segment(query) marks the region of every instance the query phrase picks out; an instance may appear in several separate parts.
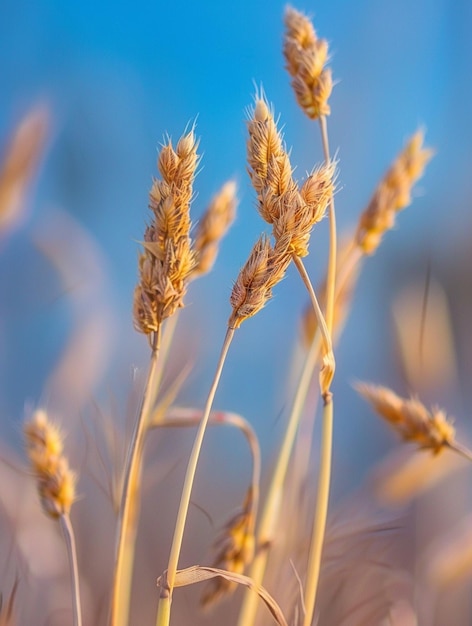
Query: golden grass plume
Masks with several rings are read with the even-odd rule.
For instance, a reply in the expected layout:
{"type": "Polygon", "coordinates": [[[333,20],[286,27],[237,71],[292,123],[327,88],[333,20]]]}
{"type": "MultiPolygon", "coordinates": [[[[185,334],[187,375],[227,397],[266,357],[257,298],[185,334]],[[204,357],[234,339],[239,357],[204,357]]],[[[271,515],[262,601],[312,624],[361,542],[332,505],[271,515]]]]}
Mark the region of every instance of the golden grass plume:
{"type": "Polygon", "coordinates": [[[360,217],[356,235],[357,244],[365,254],[373,254],[379,245],[385,232],[394,226],[397,213],[411,203],[411,190],[416,181],[421,177],[428,162],[434,154],[433,149],[423,147],[424,135],[423,130],[418,130],[410,139],[395,160],[377,187],[367,207],[360,217]]]}
{"type": "Polygon", "coordinates": [[[150,193],[149,205],[154,217],[153,221],[145,230],[143,246],[144,250],[139,259],[139,282],[134,293],[134,323],[137,330],[148,335],[158,330],[163,321],[183,305],[183,298],[186,292],[187,283],[195,265],[195,257],[190,238],[190,204],[192,199],[194,178],[198,160],[197,150],[198,146],[193,130],[181,137],[174,150],[170,139],[162,148],[158,157],[158,168],[162,178],[154,180],[150,193]]]}
{"type": "Polygon", "coordinates": [[[236,196],[237,186],[235,180],[230,180],[225,183],[211,201],[207,209],[199,222],[194,238],[195,265],[192,275],[195,277],[201,275],[210,271],[214,265],[219,248],[219,244],[234,220],[236,215],[236,209],[238,201],[236,196]]]}
{"type": "Polygon", "coordinates": [[[43,509],[48,516],[56,519],[63,515],[68,515],[71,507],[76,498],[76,475],[70,468],[67,458],[63,454],[63,436],[57,427],[52,424],[44,410],[38,408],[24,426],[24,434],[27,454],[36,476],[38,491],[43,509]]]}
{"type": "Polygon", "coordinates": [[[437,408],[429,410],[416,398],[405,399],[399,396],[391,390],[385,387],[359,383],[354,387],[371,405],[373,409],[391,425],[401,436],[406,442],[414,442],[421,448],[428,449],[437,454],[447,447],[452,448],[456,447],[455,436],[455,430],[451,422],[447,418],[445,412],[437,408]]]}
{"type": "Polygon", "coordinates": [[[331,70],[325,67],[328,57],[328,44],[326,40],[318,38],[315,29],[307,16],[288,5],[285,14],[285,25],[286,29],[284,37],[283,51],[286,62],[286,68],[292,77],[292,86],[298,103],[309,118],[316,119],[330,114],[330,108],[328,101],[332,91],[333,85],[331,70]]]}

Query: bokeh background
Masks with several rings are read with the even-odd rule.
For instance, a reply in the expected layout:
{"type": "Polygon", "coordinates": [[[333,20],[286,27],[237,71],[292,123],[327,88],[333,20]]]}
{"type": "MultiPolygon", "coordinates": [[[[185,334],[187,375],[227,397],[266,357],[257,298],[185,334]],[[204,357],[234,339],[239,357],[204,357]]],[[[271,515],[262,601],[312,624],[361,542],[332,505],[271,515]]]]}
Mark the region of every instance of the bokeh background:
{"type": "MultiPolygon", "coordinates": [[[[4,231],[0,240],[0,418],[5,438],[18,446],[17,424],[28,407],[45,404],[64,414],[80,415],[98,403],[124,420],[148,359],[146,340],[132,329],[131,305],[136,276],[137,251],[147,217],[147,201],[159,144],[167,133],[175,139],[195,122],[202,158],[193,208],[194,222],[225,179],[235,178],[239,186],[238,219],[224,242],[214,272],[191,286],[179,325],[173,366],[176,371],[190,361],[195,366],[178,399],[183,404],[202,407],[224,334],[232,282],[264,225],[255,209],[245,165],[245,116],[256,89],[262,87],[280,118],[300,178],[322,159],[318,128],[301,114],[292,94],[281,51],[284,2],[185,2],[90,2],[0,0],[0,149],[6,146],[14,126],[32,107],[41,106],[49,119],[45,154],[24,203],[21,220],[4,231]],[[71,336],[78,337],[72,351],[71,336]]],[[[447,365],[423,391],[426,402],[439,402],[457,416],[457,426],[466,438],[470,425],[472,355],[471,206],[472,127],[470,121],[472,50],[472,4],[466,0],[333,1],[301,3],[296,7],[312,15],[319,35],[329,40],[336,87],[331,98],[330,143],[339,160],[337,209],[340,234],[352,228],[382,174],[410,134],[420,127],[426,128],[426,143],[438,151],[415,191],[414,204],[399,216],[397,229],[387,235],[377,254],[365,263],[349,320],[337,352],[334,496],[338,496],[357,486],[373,461],[380,458],[395,440],[371,414],[350,386],[357,378],[388,384],[401,393],[412,391],[412,380],[405,376],[392,312],[404,287],[413,286],[413,312],[400,320],[411,333],[410,345],[419,340],[418,315],[429,272],[445,307],[443,321],[453,341],[445,347],[433,327],[427,339],[447,365]]],[[[291,270],[267,308],[238,332],[215,404],[242,414],[252,422],[261,437],[263,460],[268,461],[280,434],[297,363],[299,327],[306,296],[297,275],[291,270]]],[[[241,465],[231,436],[211,434],[214,461],[237,479],[241,465]]],[[[326,262],[327,222],[316,228],[307,262],[315,282],[322,278],[326,262]]]]}
{"type": "MultiPolygon", "coordinates": [[[[77,504],[73,516],[79,531],[79,554],[87,602],[98,588],[106,595],[112,566],[112,510],[96,486],[104,472],[94,453],[102,441],[98,433],[105,415],[128,427],[136,409],[148,356],[147,341],[133,330],[131,310],[139,244],[147,218],[148,191],[156,171],[157,148],[167,133],[175,140],[195,122],[202,157],[193,210],[195,223],[216,190],[229,178],[237,179],[240,204],[236,223],[225,240],[213,273],[191,285],[180,320],[165,384],[169,386],[186,365],[194,365],[177,399],[181,405],[203,407],[230,311],[228,301],[232,283],[264,225],[256,212],[245,166],[245,115],[257,89],[262,87],[280,119],[300,179],[322,158],[318,128],[305,118],[295,103],[281,53],[284,2],[155,1],[151,2],[39,0],[0,0],[0,164],[16,125],[34,109],[45,129],[45,149],[16,216],[0,233],[0,421],[2,442],[17,450],[21,448],[20,422],[29,408],[44,405],[66,426],[71,463],[81,471],[80,493],[89,496],[77,504]]],[[[319,35],[330,41],[332,71],[337,83],[331,99],[330,143],[339,161],[337,209],[340,234],[352,228],[383,173],[409,136],[420,126],[437,153],[414,192],[414,204],[402,213],[375,256],[365,262],[337,354],[333,504],[360,487],[373,468],[398,442],[357,396],[351,384],[358,379],[389,385],[403,395],[417,390],[426,403],[439,403],[455,416],[460,438],[465,444],[470,438],[472,350],[472,217],[472,127],[470,117],[472,90],[472,5],[469,1],[425,0],[330,0],[296,5],[313,17],[319,35]],[[406,369],[396,326],[400,326],[411,370],[421,351],[426,356],[415,373],[406,369]]],[[[240,413],[252,422],[260,438],[266,471],[280,437],[300,363],[300,320],[307,299],[297,274],[290,270],[268,307],[238,331],[216,400],[216,407],[240,413]]],[[[27,558],[43,611],[45,589],[53,607],[68,605],[68,593],[49,583],[50,578],[64,578],[63,545],[39,511],[32,480],[2,464],[3,550],[4,590],[11,589],[18,568],[10,550],[10,532],[27,558]]],[[[150,481],[161,489],[143,518],[136,607],[151,617],[155,607],[155,576],[163,567],[192,433],[176,432],[152,444],[150,481]]],[[[210,431],[194,500],[200,508],[192,517],[194,540],[187,544],[187,561],[205,563],[216,529],[241,499],[249,476],[249,461],[243,439],[232,431],[210,431]]],[[[406,557],[416,575],[421,558],[434,554],[436,537],[443,537],[471,509],[469,472],[411,508],[397,553],[406,557]]],[[[470,582],[456,594],[446,589],[436,607],[428,600],[424,623],[470,625],[470,582]]],[[[314,232],[307,264],[316,284],[323,276],[327,253],[327,220],[314,232]]],[[[349,521],[363,508],[357,495],[337,517],[349,521]]],[[[181,623],[188,623],[192,592],[182,592],[181,623]]],[[[37,615],[28,586],[22,610],[37,615]]]]}

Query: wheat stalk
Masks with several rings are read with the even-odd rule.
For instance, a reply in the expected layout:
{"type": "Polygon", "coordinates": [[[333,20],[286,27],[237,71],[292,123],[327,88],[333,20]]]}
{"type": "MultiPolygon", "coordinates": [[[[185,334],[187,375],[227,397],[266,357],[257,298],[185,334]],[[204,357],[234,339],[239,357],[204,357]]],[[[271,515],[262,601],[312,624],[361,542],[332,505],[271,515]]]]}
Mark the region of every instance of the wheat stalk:
{"type": "Polygon", "coordinates": [[[168,626],[170,620],[171,604],[189,505],[198,462],[212,406],[227,354],[236,329],[247,319],[262,309],[271,297],[273,288],[283,277],[290,260],[287,249],[277,245],[272,247],[267,238],[262,236],[255,244],[233,287],[230,299],[232,310],[213,381],[207,399],[203,414],[189,459],[180,501],[164,583],[162,584],[155,626],[168,626]]]}
{"type": "Polygon", "coordinates": [[[423,148],[424,134],[420,129],[409,139],[404,148],[393,162],[377,187],[368,205],[360,217],[355,239],[358,247],[362,250],[363,254],[374,254],[385,232],[394,226],[397,213],[411,203],[411,190],[416,181],[421,177],[428,162],[435,153],[431,148],[423,148]]]}
{"type": "Polygon", "coordinates": [[[455,440],[455,429],[444,411],[436,407],[429,410],[416,398],[402,398],[390,389],[386,387],[362,383],[357,383],[355,388],[371,405],[376,413],[385,419],[400,435],[404,441],[416,443],[419,448],[430,450],[436,455],[446,448],[451,449],[471,460],[472,453],[455,440]]]}
{"type": "MultiPolygon", "coordinates": [[[[319,39],[310,20],[302,13],[289,6],[285,14],[285,31],[283,52],[286,60],[286,67],[292,78],[292,84],[298,103],[310,119],[319,120],[324,154],[326,164],[330,164],[330,155],[326,116],[331,113],[328,102],[333,86],[331,70],[325,67],[329,57],[327,40],[319,39]]],[[[333,417],[332,396],[329,390],[330,380],[324,395],[321,451],[315,516],[309,558],[308,573],[304,596],[305,613],[303,622],[304,626],[311,624],[316,598],[321,560],[321,554],[326,526],[331,468],[333,417]]],[[[326,294],[326,320],[327,332],[332,335],[334,319],[337,246],[336,223],[333,189],[329,201],[330,239],[326,294]]]]}
{"type": "Polygon", "coordinates": [[[150,206],[154,220],[146,227],[143,244],[144,250],[139,259],[139,279],[134,296],[134,322],[136,329],[148,336],[151,349],[151,357],[142,402],[135,424],[125,466],[122,497],[119,514],[111,613],[111,626],[125,626],[128,620],[139,507],[140,482],[144,444],[147,425],[155,400],[160,374],[158,363],[162,323],[183,306],[183,300],[195,262],[190,236],[190,205],[193,193],[193,182],[198,161],[197,149],[198,145],[193,130],[181,137],[174,149],[170,140],[161,148],[157,165],[162,178],[154,180],[150,193],[150,206]]]}
{"type": "Polygon", "coordinates": [[[29,421],[24,424],[23,430],[27,454],[35,474],[38,491],[43,509],[47,516],[59,521],[64,537],[68,554],[72,588],[72,609],[74,626],[82,626],[79,579],[74,531],[70,519],[70,509],[76,498],[76,476],[69,466],[68,460],[63,453],[63,437],[59,429],[51,423],[45,411],[38,409],[33,415],[29,421]]]}

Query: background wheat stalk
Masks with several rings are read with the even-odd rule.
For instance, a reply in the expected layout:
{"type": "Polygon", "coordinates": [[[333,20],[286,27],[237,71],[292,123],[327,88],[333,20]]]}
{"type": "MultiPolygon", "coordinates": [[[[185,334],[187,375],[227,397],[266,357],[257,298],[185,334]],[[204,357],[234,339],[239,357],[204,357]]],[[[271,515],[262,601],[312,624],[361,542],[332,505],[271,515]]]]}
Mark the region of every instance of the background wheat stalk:
{"type": "Polygon", "coordinates": [[[197,150],[198,145],[193,130],[181,137],[174,149],[170,140],[161,148],[158,159],[158,166],[162,179],[154,181],[150,194],[150,206],[154,219],[146,229],[143,243],[144,251],[139,258],[139,269],[140,279],[134,294],[134,320],[136,329],[148,336],[151,348],[151,358],[141,406],[136,421],[125,464],[122,496],[118,520],[116,558],[112,598],[111,621],[112,626],[125,626],[128,620],[139,507],[139,496],[143,451],[147,426],[156,397],[159,372],[157,367],[162,323],[182,307],[187,284],[195,265],[195,258],[190,239],[190,204],[193,192],[193,182],[198,161],[197,150]]]}
{"type": "Polygon", "coordinates": [[[72,590],[72,612],[74,626],[82,626],[82,616],[77,555],[74,531],[70,519],[70,509],[76,498],[75,491],[76,477],[63,453],[63,437],[59,429],[51,423],[45,411],[37,410],[23,428],[27,454],[35,475],[38,491],[43,509],[47,516],[58,520],[62,529],[68,553],[72,590]]]}

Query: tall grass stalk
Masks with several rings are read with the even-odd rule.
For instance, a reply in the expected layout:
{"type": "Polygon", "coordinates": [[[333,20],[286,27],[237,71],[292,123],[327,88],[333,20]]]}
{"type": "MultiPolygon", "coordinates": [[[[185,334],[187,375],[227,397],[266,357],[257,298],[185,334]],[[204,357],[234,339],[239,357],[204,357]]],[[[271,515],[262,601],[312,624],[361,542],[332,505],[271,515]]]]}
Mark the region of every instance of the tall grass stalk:
{"type": "Polygon", "coordinates": [[[202,418],[196,436],[189,460],[183,486],[174,532],[166,575],[166,586],[161,589],[156,620],[156,626],[168,626],[170,622],[172,596],[185,527],[197,466],[205,433],[214,399],[229,348],[234,335],[235,328],[228,327],[217,366],[213,382],[210,389],[202,418]]]}
{"type": "Polygon", "coordinates": [[[59,520],[67,548],[71,580],[73,608],[73,626],[82,626],[81,602],[80,598],[79,577],[77,558],[77,553],[74,533],[69,514],[64,514],[60,516],[59,520]]]}
{"type": "Polygon", "coordinates": [[[136,421],[126,460],[122,496],[118,519],[118,526],[110,622],[111,626],[124,626],[128,625],[135,548],[140,502],[140,481],[142,466],[144,444],[148,421],[155,401],[157,384],[161,374],[158,365],[161,327],[159,326],[152,339],[152,351],[141,406],[136,421]]]}
{"type": "MultiPolygon", "coordinates": [[[[275,538],[287,471],[301,416],[315,368],[318,362],[321,344],[321,338],[318,330],[306,356],[289,418],[270,483],[257,532],[257,552],[248,574],[256,584],[262,584],[266,569],[271,545],[275,538]]],[[[238,626],[252,626],[255,620],[258,602],[258,595],[248,589],[245,594],[238,620],[238,626]]]]}
{"type": "MultiPolygon", "coordinates": [[[[333,433],[333,398],[329,386],[326,392],[322,391],[323,403],[322,429],[319,472],[315,513],[308,562],[307,577],[304,592],[304,599],[305,613],[302,626],[311,626],[315,607],[320,571],[322,552],[325,534],[327,518],[331,476],[333,433]]],[[[330,238],[329,243],[329,254],[326,289],[326,323],[328,332],[331,337],[333,329],[336,281],[337,237],[334,198],[331,194],[329,205],[330,238]]],[[[330,158],[326,116],[323,115],[319,117],[324,155],[326,163],[330,163],[330,158]]]]}

